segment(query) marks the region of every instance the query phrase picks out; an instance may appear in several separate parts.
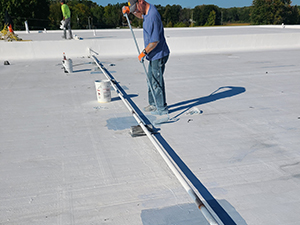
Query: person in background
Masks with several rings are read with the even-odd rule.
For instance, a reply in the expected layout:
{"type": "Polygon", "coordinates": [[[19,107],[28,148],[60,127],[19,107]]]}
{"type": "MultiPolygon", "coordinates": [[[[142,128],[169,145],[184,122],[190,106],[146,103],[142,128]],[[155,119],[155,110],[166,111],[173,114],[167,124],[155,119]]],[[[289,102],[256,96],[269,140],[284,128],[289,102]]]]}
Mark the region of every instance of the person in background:
{"type": "Polygon", "coordinates": [[[161,115],[168,114],[168,109],[166,101],[165,85],[163,76],[165,69],[165,64],[167,63],[170,52],[164,36],[164,30],[160,15],[154,5],[150,4],[144,0],[128,0],[128,6],[124,6],[122,10],[123,14],[127,14],[132,13],[137,17],[143,20],[143,27],[144,47],[145,47],[138,57],[138,58],[142,63],[145,57],[149,62],[148,72],[147,76],[150,84],[154,93],[152,95],[150,87],[148,87],[148,97],[149,105],[143,109],[145,111],[155,115],[161,115]]]}
{"type": "Polygon", "coordinates": [[[64,23],[64,29],[63,38],[67,39],[67,36],[66,31],[68,28],[69,35],[69,39],[72,39],[73,38],[71,28],[71,12],[67,4],[65,4],[65,0],[61,0],[60,3],[61,1],[61,7],[64,23]]]}
{"type": "Polygon", "coordinates": [[[13,28],[14,25],[12,20],[7,10],[5,10],[5,15],[4,24],[7,25],[8,29],[8,30],[10,33],[14,33],[13,28]]]}

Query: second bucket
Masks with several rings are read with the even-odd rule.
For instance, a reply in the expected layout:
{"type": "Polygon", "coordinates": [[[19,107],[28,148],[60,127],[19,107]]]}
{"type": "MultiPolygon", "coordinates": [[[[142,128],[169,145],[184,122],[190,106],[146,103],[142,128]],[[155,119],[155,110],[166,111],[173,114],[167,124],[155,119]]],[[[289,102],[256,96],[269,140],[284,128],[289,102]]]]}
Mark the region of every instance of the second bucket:
{"type": "Polygon", "coordinates": [[[109,80],[105,80],[101,81],[96,79],[95,84],[96,89],[97,97],[98,102],[103,103],[109,102],[111,101],[111,97],[110,82],[109,80]]]}

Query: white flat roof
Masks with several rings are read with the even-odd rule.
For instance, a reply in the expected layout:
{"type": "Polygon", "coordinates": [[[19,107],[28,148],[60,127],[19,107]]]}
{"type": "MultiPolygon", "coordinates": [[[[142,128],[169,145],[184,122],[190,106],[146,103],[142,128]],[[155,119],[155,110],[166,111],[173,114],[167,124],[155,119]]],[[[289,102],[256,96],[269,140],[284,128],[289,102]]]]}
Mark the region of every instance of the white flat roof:
{"type": "MultiPolygon", "coordinates": [[[[116,93],[112,90],[112,102],[103,104],[97,102],[94,81],[106,79],[87,56],[86,50],[89,46],[99,53],[98,58],[132,99],[140,110],[147,105],[147,84],[142,66],[137,59],[135,46],[129,30],[96,30],[96,36],[90,31],[75,31],[83,40],[59,40],[62,32],[32,33],[17,32],[21,38],[33,40],[31,42],[9,43],[1,41],[0,87],[1,119],[0,134],[0,224],[121,224],[136,225],[157,224],[208,224],[206,220],[152,145],[147,137],[132,138],[129,134],[130,127],[137,124],[116,93]],[[62,54],[64,50],[73,61],[73,73],[64,73],[61,67],[62,54]],[[23,49],[35,50],[22,59],[23,49]],[[2,52],[8,48],[13,50],[6,55],[2,52]],[[3,65],[3,60],[8,60],[11,65],[3,65]],[[67,43],[67,50],[58,49],[67,43]],[[112,54],[102,49],[115,50],[112,54]],[[110,46],[102,46],[108,43],[115,43],[110,46]],[[48,37],[42,41],[39,37],[48,37]]],[[[165,79],[170,116],[179,121],[158,126],[159,132],[156,136],[177,163],[201,199],[208,203],[225,224],[278,224],[293,225],[299,223],[300,183],[300,161],[299,146],[300,142],[299,63],[298,28],[284,29],[278,27],[242,27],[238,28],[167,29],[165,33],[172,53],[166,66],[165,79]],[[283,36],[291,41],[287,44],[277,46],[283,36]],[[234,47],[216,49],[215,45],[224,46],[222,40],[234,47]],[[186,40],[203,40],[201,46],[189,41],[184,49],[186,40]],[[251,49],[241,47],[252,39],[251,49]],[[198,109],[201,114],[191,114],[191,109],[198,109]],[[225,36],[235,37],[235,43],[225,36]],[[192,45],[200,47],[192,52],[192,45]]],[[[136,29],[136,34],[142,50],[142,32],[136,29]]],[[[146,117],[152,122],[156,117],[145,112],[146,117]]]]}

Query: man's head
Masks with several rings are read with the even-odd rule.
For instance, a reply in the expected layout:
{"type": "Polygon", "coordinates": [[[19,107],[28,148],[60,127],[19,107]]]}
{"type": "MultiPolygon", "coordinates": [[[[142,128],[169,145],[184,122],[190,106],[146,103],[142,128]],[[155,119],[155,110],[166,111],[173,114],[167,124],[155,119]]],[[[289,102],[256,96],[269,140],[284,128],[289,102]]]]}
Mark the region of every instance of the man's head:
{"type": "Polygon", "coordinates": [[[65,0],[61,0],[61,2],[60,0],[61,4],[65,4],[65,0]]]}
{"type": "Polygon", "coordinates": [[[138,12],[144,15],[147,14],[147,8],[149,8],[149,3],[148,3],[144,0],[128,0],[128,5],[130,9],[130,12],[133,13],[138,12]]]}
{"type": "Polygon", "coordinates": [[[131,14],[132,13],[135,12],[137,7],[136,6],[136,2],[137,4],[138,0],[128,0],[128,5],[130,9],[131,14]]]}

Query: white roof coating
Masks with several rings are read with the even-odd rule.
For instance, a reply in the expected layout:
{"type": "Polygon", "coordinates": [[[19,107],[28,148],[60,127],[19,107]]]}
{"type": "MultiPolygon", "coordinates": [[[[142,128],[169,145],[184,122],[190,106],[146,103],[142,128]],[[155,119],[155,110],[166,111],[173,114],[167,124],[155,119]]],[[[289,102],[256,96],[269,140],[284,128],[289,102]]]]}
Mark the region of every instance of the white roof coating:
{"type": "MultiPolygon", "coordinates": [[[[22,39],[33,41],[13,42],[0,41],[0,102],[1,106],[0,121],[0,224],[8,225],[57,224],[126,224],[130,225],[209,224],[146,136],[132,138],[129,133],[130,127],[136,125],[136,121],[113,89],[110,103],[97,103],[94,81],[106,79],[91,59],[87,57],[87,49],[91,48],[98,53],[97,57],[122,87],[141,111],[147,104],[147,84],[142,65],[138,62],[136,50],[130,31],[126,29],[119,30],[72,31],[84,40],[61,40],[62,31],[33,32],[17,32],[22,39]],[[73,62],[73,73],[64,73],[61,64],[63,51],[73,62]],[[7,59],[11,65],[3,65],[7,59]]],[[[179,120],[157,126],[158,132],[155,136],[177,164],[193,189],[207,205],[219,224],[234,224],[251,225],[274,224],[297,225],[300,220],[300,137],[300,67],[299,63],[300,31],[297,26],[255,26],[249,27],[170,29],[164,29],[171,52],[165,73],[165,80],[170,116],[179,120]]],[[[142,50],[142,29],[134,29],[142,50]]],[[[144,113],[150,121],[156,120],[154,115],[144,113]]]]}

